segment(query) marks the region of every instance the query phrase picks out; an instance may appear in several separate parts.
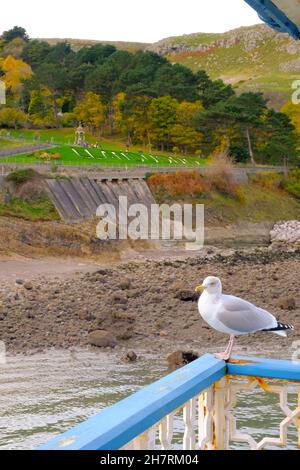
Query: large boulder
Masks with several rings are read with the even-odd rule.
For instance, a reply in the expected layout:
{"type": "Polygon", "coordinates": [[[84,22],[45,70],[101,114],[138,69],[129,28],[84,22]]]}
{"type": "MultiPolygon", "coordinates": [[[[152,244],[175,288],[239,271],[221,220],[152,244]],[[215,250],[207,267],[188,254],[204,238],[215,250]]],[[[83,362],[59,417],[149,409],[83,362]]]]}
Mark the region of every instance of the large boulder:
{"type": "Polygon", "coordinates": [[[292,297],[281,297],[278,301],[277,303],[278,307],[284,310],[295,310],[296,308],[296,302],[294,298],[292,297]]]}
{"type": "Polygon", "coordinates": [[[104,330],[97,330],[90,333],[88,338],[89,344],[99,347],[109,347],[114,348],[117,344],[117,340],[115,336],[108,332],[104,330]]]}
{"type": "Polygon", "coordinates": [[[197,302],[199,298],[199,293],[195,292],[196,291],[185,289],[183,289],[176,292],[175,297],[181,301],[186,302],[197,302]]]}
{"type": "Polygon", "coordinates": [[[180,351],[180,350],[174,352],[167,357],[168,366],[170,370],[174,370],[183,366],[190,363],[199,358],[199,354],[193,351],[180,351]]]}

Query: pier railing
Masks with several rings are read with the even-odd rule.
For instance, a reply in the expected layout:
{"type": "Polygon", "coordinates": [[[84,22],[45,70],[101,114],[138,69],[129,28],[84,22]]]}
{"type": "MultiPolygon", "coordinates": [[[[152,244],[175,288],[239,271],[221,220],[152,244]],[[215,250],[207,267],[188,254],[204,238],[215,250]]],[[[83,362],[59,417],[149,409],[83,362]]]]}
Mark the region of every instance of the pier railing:
{"type": "Polygon", "coordinates": [[[228,364],[207,354],[190,364],[170,374],[101,412],[63,434],[56,437],[39,449],[72,450],[152,450],[156,449],[213,450],[236,448],[240,445],[249,449],[287,448],[289,432],[292,426],[298,437],[298,444],[300,448],[300,363],[258,358],[234,357],[228,364]],[[272,436],[256,440],[244,430],[240,430],[235,415],[238,393],[245,394],[256,388],[275,395],[278,405],[278,414],[281,420],[278,429],[272,429],[272,436]]]}

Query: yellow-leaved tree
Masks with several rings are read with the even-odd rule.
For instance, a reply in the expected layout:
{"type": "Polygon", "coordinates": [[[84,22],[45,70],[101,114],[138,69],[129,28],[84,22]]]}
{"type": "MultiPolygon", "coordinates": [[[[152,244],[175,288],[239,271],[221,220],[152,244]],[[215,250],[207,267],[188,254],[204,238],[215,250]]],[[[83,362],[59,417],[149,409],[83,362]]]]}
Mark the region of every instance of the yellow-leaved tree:
{"type": "Polygon", "coordinates": [[[26,64],[23,60],[19,59],[15,59],[12,55],[8,55],[2,62],[1,67],[4,74],[2,79],[4,80],[7,90],[10,90],[12,94],[16,95],[20,95],[23,86],[22,81],[28,79],[32,76],[32,71],[30,65],[26,64]]]}
{"type": "Polygon", "coordinates": [[[297,104],[295,104],[290,100],[285,103],[281,109],[281,112],[285,113],[290,119],[293,125],[295,126],[297,134],[299,134],[300,136],[300,106],[297,104]]]}
{"type": "Polygon", "coordinates": [[[83,122],[89,129],[94,135],[98,132],[102,132],[105,118],[105,108],[101,101],[100,96],[92,92],[87,92],[84,96],[81,101],[79,101],[74,109],[74,115],[77,120],[83,122]]]}
{"type": "Polygon", "coordinates": [[[204,110],[202,103],[200,101],[192,102],[183,101],[179,104],[177,108],[176,119],[176,123],[171,129],[171,135],[173,144],[175,145],[174,150],[177,149],[186,154],[190,151],[194,152],[200,145],[202,139],[202,135],[199,131],[195,129],[194,124],[194,120],[197,115],[204,110]]]}

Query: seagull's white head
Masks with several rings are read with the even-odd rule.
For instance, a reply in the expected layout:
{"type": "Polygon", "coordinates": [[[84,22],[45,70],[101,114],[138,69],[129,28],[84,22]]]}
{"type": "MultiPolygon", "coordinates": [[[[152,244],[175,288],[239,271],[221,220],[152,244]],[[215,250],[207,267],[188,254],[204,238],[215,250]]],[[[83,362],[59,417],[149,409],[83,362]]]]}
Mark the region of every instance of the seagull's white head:
{"type": "Polygon", "coordinates": [[[202,285],[196,287],[196,292],[207,292],[210,294],[221,294],[222,292],[222,285],[221,281],[218,277],[210,276],[204,280],[202,285]]]}

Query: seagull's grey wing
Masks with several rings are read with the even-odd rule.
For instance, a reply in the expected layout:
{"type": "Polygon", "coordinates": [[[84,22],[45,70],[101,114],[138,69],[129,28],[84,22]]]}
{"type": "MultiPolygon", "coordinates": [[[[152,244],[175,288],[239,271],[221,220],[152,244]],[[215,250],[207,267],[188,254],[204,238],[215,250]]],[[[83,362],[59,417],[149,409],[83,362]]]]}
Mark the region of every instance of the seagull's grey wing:
{"type": "Polygon", "coordinates": [[[277,326],[277,322],[274,316],[267,311],[257,307],[249,302],[239,298],[232,296],[223,295],[217,314],[217,319],[226,327],[240,333],[250,333],[265,329],[275,328],[277,326]]]}

